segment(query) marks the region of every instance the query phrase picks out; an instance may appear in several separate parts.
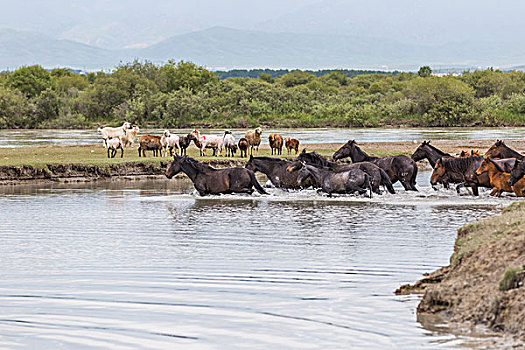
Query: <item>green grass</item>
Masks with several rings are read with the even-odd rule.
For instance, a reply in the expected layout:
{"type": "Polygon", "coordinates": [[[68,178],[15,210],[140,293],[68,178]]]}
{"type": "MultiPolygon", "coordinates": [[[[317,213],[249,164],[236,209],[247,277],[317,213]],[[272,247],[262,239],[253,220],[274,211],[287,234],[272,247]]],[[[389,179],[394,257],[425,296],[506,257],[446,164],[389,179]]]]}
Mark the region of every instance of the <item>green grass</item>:
{"type": "Polygon", "coordinates": [[[483,220],[466,225],[458,230],[458,236],[455,243],[454,253],[451,258],[452,265],[457,264],[462,257],[479,246],[490,243],[498,239],[511,233],[520,232],[525,232],[525,202],[522,201],[513,203],[503,211],[502,215],[483,220]]]}
{"type": "MultiPolygon", "coordinates": [[[[22,166],[27,165],[39,168],[43,168],[48,164],[77,164],[94,165],[103,167],[108,165],[126,162],[145,162],[158,164],[162,161],[169,161],[170,157],[153,157],[151,150],[146,152],[146,157],[138,157],[137,145],[133,149],[128,148],[124,150],[124,157],[120,159],[120,149],[115,158],[107,159],[107,150],[98,145],[58,146],[40,146],[32,147],[0,148],[0,166],[22,166]]],[[[333,154],[340,146],[339,144],[307,144],[303,145],[309,152],[314,151],[330,159],[333,154]]],[[[200,161],[207,161],[221,159],[231,159],[242,160],[237,152],[236,157],[232,158],[211,156],[212,150],[208,148],[206,157],[200,157],[198,149],[192,145],[187,151],[188,155],[200,161]]],[[[364,149],[367,153],[377,156],[385,156],[397,154],[402,154],[394,149],[370,149],[365,146],[364,149]]],[[[254,151],[254,156],[272,156],[268,145],[262,145],[258,152],[254,151]]],[[[286,150],[283,150],[283,154],[278,158],[295,158],[295,153],[288,155],[286,150]]]]}

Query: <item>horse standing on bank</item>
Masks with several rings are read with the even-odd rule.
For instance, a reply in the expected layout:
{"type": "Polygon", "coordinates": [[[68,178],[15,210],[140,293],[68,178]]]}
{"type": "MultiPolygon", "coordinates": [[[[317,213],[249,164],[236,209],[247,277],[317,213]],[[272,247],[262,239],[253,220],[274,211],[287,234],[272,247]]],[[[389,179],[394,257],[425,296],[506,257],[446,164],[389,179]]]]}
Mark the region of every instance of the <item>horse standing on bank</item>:
{"type": "Polygon", "coordinates": [[[383,157],[382,158],[370,156],[360,149],[354,140],[350,140],[332,155],[334,160],[342,159],[346,157],[350,157],[353,163],[368,161],[382,168],[389,176],[392,183],[400,181],[405,189],[406,191],[410,190],[417,191],[416,184],[416,179],[418,170],[416,162],[406,155],[402,155],[383,157]]]}
{"type": "Polygon", "coordinates": [[[254,172],[245,168],[240,167],[220,169],[216,169],[205,164],[199,162],[192,158],[186,156],[180,157],[176,155],[170,164],[165,174],[170,179],[180,172],[184,172],[192,181],[196,189],[201,196],[216,194],[244,193],[251,194],[254,192],[253,187],[261,194],[267,194],[255,177],[254,172]]]}

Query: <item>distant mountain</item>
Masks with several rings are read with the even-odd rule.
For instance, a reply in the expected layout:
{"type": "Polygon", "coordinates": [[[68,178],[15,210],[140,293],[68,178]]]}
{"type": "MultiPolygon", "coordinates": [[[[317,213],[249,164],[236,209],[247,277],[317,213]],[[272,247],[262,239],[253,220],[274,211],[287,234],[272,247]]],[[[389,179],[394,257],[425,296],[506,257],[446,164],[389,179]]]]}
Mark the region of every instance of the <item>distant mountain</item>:
{"type": "Polygon", "coordinates": [[[67,40],[57,40],[41,34],[33,32],[19,31],[5,29],[0,31],[0,70],[8,68],[15,68],[24,65],[38,64],[47,67],[66,66],[76,68],[97,69],[105,67],[112,67],[119,62],[120,59],[127,60],[131,58],[128,54],[116,51],[107,50],[67,40]]]}
{"type": "Polygon", "coordinates": [[[285,14],[278,15],[272,19],[253,24],[251,29],[266,32],[290,32],[314,34],[347,35],[362,37],[375,37],[412,44],[439,45],[469,41],[483,40],[491,43],[506,42],[506,47],[525,44],[525,27],[522,20],[525,13],[525,2],[517,0],[502,0],[498,1],[480,0],[443,0],[435,1],[413,0],[398,0],[394,1],[384,0],[322,0],[314,4],[307,4],[285,14]]]}
{"type": "Polygon", "coordinates": [[[416,69],[422,65],[430,65],[435,68],[457,67],[474,68],[480,66],[509,67],[522,65],[525,60],[525,46],[517,45],[510,46],[503,41],[483,42],[473,40],[435,45],[416,43],[408,43],[372,37],[328,34],[275,33],[241,30],[222,27],[214,27],[204,30],[173,36],[158,43],[145,48],[108,50],[68,40],[59,40],[33,32],[6,30],[0,30],[0,70],[33,64],[38,64],[48,67],[64,66],[92,70],[115,67],[120,61],[129,62],[135,58],[149,60],[155,63],[163,63],[170,59],[179,60],[189,60],[201,65],[218,69],[247,68],[288,68],[311,69],[336,68],[361,69],[416,69]]]}
{"type": "Polygon", "coordinates": [[[511,45],[501,41],[496,42],[466,41],[443,44],[406,43],[392,40],[362,36],[326,34],[305,34],[285,32],[275,33],[242,30],[220,27],[214,27],[206,30],[175,36],[137,52],[140,57],[161,61],[171,58],[191,60],[200,64],[213,67],[240,68],[266,67],[271,68],[304,68],[308,69],[329,68],[362,68],[375,69],[379,68],[416,69],[422,65],[428,64],[436,66],[463,66],[467,68],[481,66],[502,66],[515,65],[525,61],[525,46],[511,45]]]}
{"type": "Polygon", "coordinates": [[[151,46],[140,51],[139,56],[159,61],[172,57],[176,59],[188,59],[207,66],[233,68],[233,67],[304,68],[360,67],[367,68],[395,64],[413,64],[417,62],[417,56],[425,54],[423,48],[415,46],[377,39],[330,35],[321,35],[286,33],[267,33],[255,31],[247,31],[221,27],[214,27],[209,29],[182,35],[178,35],[151,46]]]}

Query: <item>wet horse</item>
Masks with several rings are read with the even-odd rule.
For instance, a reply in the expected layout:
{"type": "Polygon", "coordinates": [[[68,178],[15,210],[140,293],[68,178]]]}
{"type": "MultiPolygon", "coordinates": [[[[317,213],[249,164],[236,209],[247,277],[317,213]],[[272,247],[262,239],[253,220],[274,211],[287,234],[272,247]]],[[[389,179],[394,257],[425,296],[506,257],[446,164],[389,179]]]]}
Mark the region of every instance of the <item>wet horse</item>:
{"type": "MultiPolygon", "coordinates": [[[[491,188],[489,176],[485,173],[478,175],[475,172],[479,167],[484,158],[483,156],[474,156],[476,157],[453,158],[447,157],[441,158],[437,161],[432,173],[430,180],[431,185],[435,186],[438,182],[459,184],[456,188],[459,195],[461,187],[471,187],[474,195],[478,196],[479,194],[478,187],[486,187],[491,188]]],[[[504,170],[508,172],[513,168],[516,161],[513,157],[509,159],[494,160],[495,163],[504,170]]]]}
{"type": "Polygon", "coordinates": [[[297,171],[290,172],[285,169],[294,164],[294,162],[286,161],[281,159],[268,157],[256,157],[250,156],[249,161],[247,162],[245,167],[255,172],[257,171],[261,172],[267,176],[274,186],[279,188],[296,189],[305,188],[313,186],[314,182],[310,179],[306,180],[301,183],[297,183],[297,171]]]}
{"type": "MultiPolygon", "coordinates": [[[[372,190],[369,175],[359,169],[352,169],[345,171],[336,172],[328,168],[320,168],[304,163],[299,163],[300,167],[298,171],[297,181],[300,183],[309,177],[313,177],[316,183],[320,184],[321,189],[330,196],[334,193],[352,193],[357,192],[360,194],[366,194],[367,190],[369,190],[369,197],[372,198],[372,190]]],[[[291,171],[298,166],[292,166],[288,169],[291,171]]]]}
{"type": "Polygon", "coordinates": [[[421,144],[412,155],[411,157],[415,162],[419,161],[423,159],[427,159],[430,164],[433,169],[436,164],[437,160],[443,157],[454,157],[447,153],[442,151],[430,144],[430,141],[423,141],[421,144]]]}
{"type": "Polygon", "coordinates": [[[308,154],[304,148],[303,151],[299,154],[295,160],[319,167],[327,167],[337,172],[342,171],[346,171],[352,169],[359,169],[365,172],[370,176],[370,180],[374,194],[381,194],[379,188],[381,184],[391,193],[396,194],[391,181],[387,173],[376,165],[369,162],[362,162],[351,164],[340,164],[328,161],[327,159],[315,152],[309,152],[308,154]]]}
{"type": "Polygon", "coordinates": [[[432,186],[436,185],[439,181],[445,181],[452,183],[459,184],[456,188],[459,195],[461,187],[471,187],[472,191],[475,196],[479,195],[478,186],[491,187],[488,176],[484,175],[477,176],[476,172],[484,158],[482,157],[450,158],[445,157],[438,160],[431,175],[430,182],[432,186]]]}
{"type": "Polygon", "coordinates": [[[240,167],[220,169],[216,169],[199,162],[192,158],[186,156],[180,157],[176,155],[165,173],[166,177],[171,178],[180,172],[184,172],[192,181],[196,189],[201,196],[212,194],[247,193],[250,194],[254,193],[253,186],[260,194],[267,194],[256,179],[253,171],[240,167]]]}
{"type": "Polygon", "coordinates": [[[392,183],[400,181],[405,189],[406,190],[410,190],[417,191],[416,184],[417,170],[417,163],[409,157],[405,155],[400,155],[384,157],[381,158],[370,156],[360,149],[354,140],[349,141],[333,154],[333,159],[336,160],[341,159],[346,157],[350,157],[354,163],[366,161],[373,163],[383,169],[388,175],[392,183]]]}
{"type": "Polygon", "coordinates": [[[490,158],[485,158],[476,171],[476,175],[480,175],[484,173],[488,174],[492,188],[493,188],[490,194],[492,196],[497,195],[499,198],[503,192],[513,192],[519,197],[523,197],[524,195],[522,192],[525,181],[525,179],[518,180],[512,187],[509,183],[510,174],[506,172],[501,168],[490,158]]]}
{"type": "Polygon", "coordinates": [[[517,161],[514,167],[510,172],[509,175],[508,184],[513,187],[514,190],[517,195],[516,191],[517,191],[522,194],[525,195],[525,162],[523,161],[517,161]]]}
{"type": "MultiPolygon", "coordinates": [[[[433,169],[435,167],[436,163],[440,158],[447,157],[453,158],[454,156],[440,150],[434,146],[430,144],[430,141],[423,141],[422,143],[411,156],[412,159],[417,162],[423,159],[427,159],[433,169]]],[[[441,182],[445,188],[449,189],[449,182],[444,178],[438,182],[441,182]]]]}
{"type": "Polygon", "coordinates": [[[524,160],[525,156],[512,149],[506,145],[502,140],[497,140],[497,142],[492,146],[489,149],[484,155],[484,157],[489,158],[494,158],[498,159],[507,158],[515,158],[519,160],[524,160]]]}

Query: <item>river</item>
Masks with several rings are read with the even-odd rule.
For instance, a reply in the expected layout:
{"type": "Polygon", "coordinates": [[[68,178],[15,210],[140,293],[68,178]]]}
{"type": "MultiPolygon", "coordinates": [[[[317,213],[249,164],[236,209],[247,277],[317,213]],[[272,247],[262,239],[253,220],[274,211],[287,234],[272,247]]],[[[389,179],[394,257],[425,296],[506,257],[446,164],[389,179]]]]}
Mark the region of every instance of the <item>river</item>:
{"type": "Polygon", "coordinates": [[[421,172],[418,179],[419,193],[406,193],[397,185],[399,194],[376,196],[372,199],[350,196],[328,198],[313,191],[289,192],[269,188],[270,195],[228,195],[203,198],[196,196],[191,183],[186,180],[133,181],[13,186],[0,187],[0,263],[2,267],[0,290],[0,349],[54,348],[91,349],[243,348],[266,349],[400,348],[405,349],[455,348],[473,339],[425,329],[415,318],[419,296],[397,296],[392,292],[402,284],[416,281],[422,275],[448,263],[458,228],[466,223],[498,213],[511,199],[490,199],[485,191],[480,198],[457,196],[453,190],[436,192],[428,186],[429,172],[421,172]]]}
{"type": "MultiPolygon", "coordinates": [[[[483,140],[510,139],[523,140],[525,136],[525,126],[508,128],[359,128],[337,128],[295,129],[263,129],[262,144],[268,144],[267,134],[276,133],[298,139],[303,143],[343,143],[353,139],[362,142],[415,141],[428,140],[483,140]]],[[[68,145],[93,144],[101,142],[100,135],[94,128],[90,130],[0,130],[0,147],[13,147],[43,145],[68,145]]],[[[245,129],[232,129],[232,133],[237,140],[244,136],[245,129]]],[[[164,131],[160,129],[143,129],[140,134],[150,133],[159,135],[164,131]]],[[[201,133],[212,134],[222,134],[225,129],[206,129],[201,133]]],[[[192,129],[170,129],[173,134],[187,134],[192,129]]]]}

